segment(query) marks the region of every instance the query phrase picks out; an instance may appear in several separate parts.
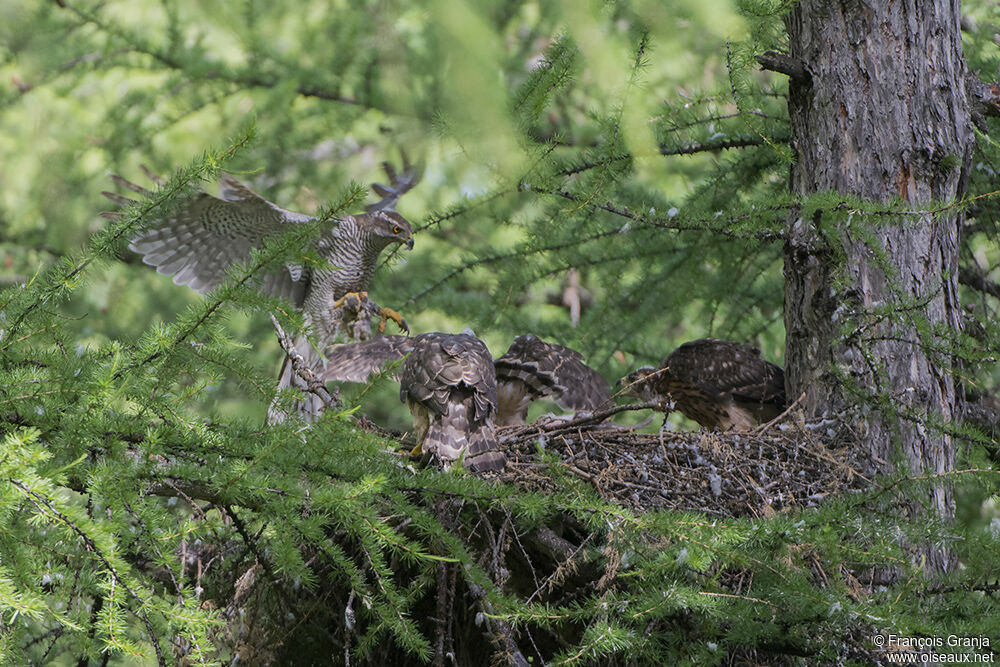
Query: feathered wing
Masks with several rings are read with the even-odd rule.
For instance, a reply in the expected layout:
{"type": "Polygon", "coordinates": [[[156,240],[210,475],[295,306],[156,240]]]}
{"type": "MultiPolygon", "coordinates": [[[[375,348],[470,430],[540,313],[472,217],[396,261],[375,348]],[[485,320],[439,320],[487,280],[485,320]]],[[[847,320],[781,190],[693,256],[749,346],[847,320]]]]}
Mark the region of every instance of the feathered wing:
{"type": "MultiPolygon", "coordinates": [[[[577,411],[593,411],[612,401],[607,383],[602,376],[584,363],[582,355],[574,349],[544,341],[536,336],[529,334],[517,337],[506,353],[495,361],[497,379],[502,394],[509,397],[502,412],[507,413],[507,406],[516,402],[517,407],[511,409],[526,412],[529,401],[519,399],[524,390],[517,386],[522,383],[532,398],[548,398],[554,401],[564,410],[577,411]]],[[[500,418],[503,423],[511,423],[507,414],[502,414],[500,418]]],[[[524,415],[519,415],[521,423],[524,415]]]]}
{"type": "Polygon", "coordinates": [[[338,381],[360,383],[367,382],[369,378],[390,363],[402,359],[413,350],[413,339],[405,336],[393,335],[384,335],[363,342],[342,344],[330,348],[326,355],[326,366],[320,377],[325,381],[338,381]]]}
{"type": "Polygon", "coordinates": [[[505,353],[494,361],[498,383],[515,381],[523,383],[534,396],[538,397],[551,395],[556,392],[556,379],[551,370],[557,363],[552,354],[552,346],[533,335],[529,334],[517,337],[505,353]]]}
{"type": "Polygon", "coordinates": [[[707,394],[720,396],[729,395],[736,400],[757,403],[769,403],[785,406],[784,373],[780,367],[763,359],[758,348],[746,344],[715,339],[701,339],[680,345],[664,362],[672,377],[696,386],[707,394]]]}
{"type": "MultiPolygon", "coordinates": [[[[137,235],[130,244],[131,249],[143,256],[143,262],[156,268],[158,272],[172,276],[175,283],[188,286],[202,294],[213,289],[223,281],[230,266],[248,260],[252,249],[261,247],[267,239],[288,230],[287,225],[312,221],[312,217],[281,208],[253,192],[226,173],[220,179],[221,199],[199,191],[190,196],[164,217],[137,235]]],[[[271,295],[284,297],[301,306],[308,279],[301,267],[292,265],[280,272],[270,274],[262,279],[263,289],[271,295]]],[[[120,185],[143,196],[149,196],[149,191],[116,175],[113,179],[120,185]]],[[[106,191],[105,196],[123,207],[131,204],[134,200],[106,191]]]]}
{"type": "Polygon", "coordinates": [[[494,415],[497,403],[496,381],[492,358],[484,344],[474,337],[462,334],[425,333],[414,338],[413,350],[404,362],[400,378],[400,397],[409,405],[415,421],[426,420],[427,426],[421,445],[423,451],[437,457],[446,465],[463,457],[465,466],[474,471],[498,469],[505,465],[505,456],[499,451],[494,432],[494,415]]]}
{"type": "Polygon", "coordinates": [[[733,401],[754,413],[758,420],[773,418],[782,412],[787,404],[784,382],[784,374],[783,369],[765,360],[759,358],[758,367],[740,379],[737,386],[732,391],[733,401]]]}
{"type": "Polygon", "coordinates": [[[577,356],[560,356],[558,365],[552,370],[557,391],[553,398],[562,409],[575,411],[594,411],[611,403],[611,396],[607,381],[597,372],[585,364],[579,354],[567,348],[561,348],[577,356]]]}
{"type": "Polygon", "coordinates": [[[724,428],[749,428],[753,423],[776,416],[785,406],[784,374],[781,368],[763,359],[758,348],[737,342],[712,339],[700,339],[682,345],[669,355],[661,368],[665,369],[659,381],[660,393],[669,394],[677,401],[678,409],[705,426],[724,428]]]}
{"type": "Polygon", "coordinates": [[[371,212],[379,210],[393,211],[399,200],[404,194],[415,187],[422,177],[423,171],[423,164],[419,161],[415,164],[410,162],[408,155],[401,148],[402,172],[398,172],[392,163],[386,161],[382,162],[382,167],[389,179],[389,185],[371,183],[372,190],[381,197],[379,201],[366,207],[366,211],[371,212]]]}
{"type": "MultiPolygon", "coordinates": [[[[281,208],[250,190],[227,174],[221,176],[219,198],[191,189],[173,209],[133,238],[130,247],[159,272],[173,276],[174,282],[204,293],[220,285],[232,265],[247,261],[255,250],[299,224],[316,220],[309,216],[281,208]]],[[[346,316],[333,305],[348,292],[366,290],[378,255],[390,239],[386,234],[370,233],[374,223],[397,222],[402,229],[394,230],[394,239],[412,246],[412,229],[406,220],[391,210],[400,197],[417,183],[419,176],[404,159],[404,174],[397,173],[390,165],[386,168],[392,184],[376,188],[383,198],[370,213],[334,221],[309,248],[327,262],[328,266],[308,268],[297,262],[290,262],[281,269],[255,276],[255,286],[264,294],[287,298],[303,312],[320,348],[325,348],[342,331],[359,337],[368,322],[359,317],[353,321],[359,327],[344,330],[346,316]],[[410,237],[401,235],[404,228],[410,237]]],[[[293,343],[294,351],[315,374],[323,357],[302,334],[293,343]]],[[[305,420],[316,419],[324,403],[311,393],[296,405],[295,412],[305,420]]],[[[305,390],[306,382],[296,376],[286,358],[277,383],[279,391],[291,385],[305,390]]],[[[146,198],[153,193],[119,176],[111,177],[121,186],[146,198]]],[[[289,414],[275,403],[268,412],[268,423],[282,422],[289,414]]],[[[121,207],[135,203],[132,199],[113,193],[102,193],[121,207]]],[[[144,168],[150,179],[162,185],[163,181],[144,168]]],[[[122,216],[120,211],[101,214],[112,219],[122,216]]]]}

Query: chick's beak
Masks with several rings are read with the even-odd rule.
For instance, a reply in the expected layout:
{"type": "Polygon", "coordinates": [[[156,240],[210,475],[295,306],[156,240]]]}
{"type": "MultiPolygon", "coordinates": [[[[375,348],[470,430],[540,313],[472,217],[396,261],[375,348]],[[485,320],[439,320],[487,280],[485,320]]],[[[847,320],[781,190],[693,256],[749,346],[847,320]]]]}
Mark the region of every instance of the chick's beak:
{"type": "Polygon", "coordinates": [[[408,250],[412,250],[414,246],[414,241],[412,237],[405,242],[405,244],[408,250]]]}

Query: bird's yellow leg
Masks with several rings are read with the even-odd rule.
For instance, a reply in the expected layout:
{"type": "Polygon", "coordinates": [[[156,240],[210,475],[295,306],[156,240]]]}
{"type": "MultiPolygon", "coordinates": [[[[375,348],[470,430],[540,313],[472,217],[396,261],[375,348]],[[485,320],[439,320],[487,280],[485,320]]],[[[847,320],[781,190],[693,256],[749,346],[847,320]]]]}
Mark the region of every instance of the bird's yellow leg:
{"type": "Polygon", "coordinates": [[[378,327],[378,331],[380,334],[385,332],[387,320],[392,319],[399,327],[402,332],[410,333],[405,321],[398,312],[390,308],[383,307],[379,309],[378,314],[380,316],[381,320],[378,327]]]}
{"type": "Polygon", "coordinates": [[[342,307],[347,303],[349,299],[356,300],[357,305],[351,304],[359,313],[368,298],[368,293],[365,291],[360,291],[358,292],[348,292],[334,302],[333,307],[334,309],[342,307]]]}
{"type": "Polygon", "coordinates": [[[409,452],[411,456],[422,456],[423,452],[422,451],[422,443],[419,443],[409,452]]]}

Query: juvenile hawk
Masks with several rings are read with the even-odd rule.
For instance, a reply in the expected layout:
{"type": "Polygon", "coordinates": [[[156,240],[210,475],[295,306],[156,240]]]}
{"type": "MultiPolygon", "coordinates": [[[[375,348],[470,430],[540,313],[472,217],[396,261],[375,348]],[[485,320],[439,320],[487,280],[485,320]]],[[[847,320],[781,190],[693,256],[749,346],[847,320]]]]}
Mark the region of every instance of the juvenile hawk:
{"type": "Polygon", "coordinates": [[[495,360],[498,390],[498,425],[524,424],[530,404],[541,397],[552,400],[564,410],[592,412],[611,403],[611,397],[607,383],[603,377],[584,363],[582,355],[573,349],[544,341],[531,333],[517,337],[503,356],[495,360]]]}
{"type": "Polygon", "coordinates": [[[624,393],[648,401],[658,401],[665,414],[676,409],[705,428],[724,430],[748,430],[756,424],[776,417],[785,407],[784,373],[781,368],[761,358],[759,349],[742,343],[706,338],[685,343],[672,352],[657,369],[645,367],[632,372],[621,381],[624,393]]]}
{"type": "MultiPolygon", "coordinates": [[[[252,191],[226,173],[220,179],[220,198],[197,190],[167,215],[134,237],[129,248],[143,256],[143,262],[155,267],[158,272],[173,276],[174,282],[204,293],[220,285],[232,265],[249,260],[253,249],[261,248],[266,241],[290,230],[289,225],[313,222],[313,217],[281,208],[252,191]]],[[[412,226],[393,208],[403,194],[416,185],[420,172],[411,168],[404,155],[404,173],[400,175],[387,163],[383,164],[391,181],[391,186],[372,185],[383,198],[360,214],[334,220],[310,249],[328,266],[317,268],[290,263],[283,270],[266,275],[257,286],[265,293],[287,298],[300,308],[321,350],[334,340],[344,315],[336,311],[348,294],[367,291],[381,251],[391,244],[403,244],[413,249],[412,226]]],[[[296,350],[313,368],[321,359],[303,335],[296,342],[296,350]]],[[[111,176],[118,185],[148,198],[152,192],[119,176],[111,176]]],[[[278,390],[297,382],[288,363],[283,364],[278,390]]],[[[135,200],[106,191],[103,195],[122,206],[132,205],[135,200]]],[[[402,320],[396,312],[383,308],[379,314],[393,319],[403,328],[402,320]]],[[[101,214],[110,218],[121,217],[119,211],[101,214]]],[[[148,177],[162,184],[162,180],[147,170],[148,177]]],[[[313,416],[307,407],[302,410],[306,416],[313,416]]]]}
{"type": "Polygon", "coordinates": [[[492,358],[483,342],[471,335],[430,332],[410,338],[402,336],[380,336],[364,342],[339,345],[328,351],[326,369],[321,376],[324,380],[362,382],[390,362],[405,359],[395,372],[400,382],[400,400],[407,404],[411,412],[419,449],[447,466],[461,457],[465,466],[473,471],[495,470],[505,467],[505,457],[498,447],[494,431],[494,422],[497,405],[496,379],[492,358]]]}

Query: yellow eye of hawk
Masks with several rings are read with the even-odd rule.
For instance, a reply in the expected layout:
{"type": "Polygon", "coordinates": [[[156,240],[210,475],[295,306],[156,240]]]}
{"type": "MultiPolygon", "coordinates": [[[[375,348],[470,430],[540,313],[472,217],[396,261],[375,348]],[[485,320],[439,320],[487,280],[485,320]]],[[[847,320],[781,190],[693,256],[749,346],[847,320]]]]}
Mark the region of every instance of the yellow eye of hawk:
{"type": "Polygon", "coordinates": [[[392,232],[395,234],[398,234],[402,231],[400,227],[397,225],[392,228],[392,232]]]}

